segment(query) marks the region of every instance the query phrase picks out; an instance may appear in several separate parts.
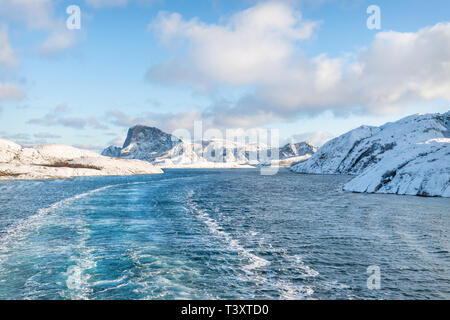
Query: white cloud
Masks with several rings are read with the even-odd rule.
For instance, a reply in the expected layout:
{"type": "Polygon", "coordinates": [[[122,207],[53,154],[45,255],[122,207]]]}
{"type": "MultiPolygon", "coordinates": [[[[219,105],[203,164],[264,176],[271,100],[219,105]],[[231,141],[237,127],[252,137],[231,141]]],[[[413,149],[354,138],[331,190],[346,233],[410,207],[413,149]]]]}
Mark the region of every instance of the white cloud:
{"type": "Polygon", "coordinates": [[[43,55],[50,56],[57,54],[63,51],[72,47],[76,43],[77,39],[77,32],[70,30],[66,29],[63,21],[60,21],[57,26],[54,27],[53,31],[51,31],[47,39],[41,44],[40,51],[43,55]]]}
{"type": "Polygon", "coordinates": [[[150,25],[164,44],[187,44],[188,53],[154,66],[147,71],[149,80],[166,84],[187,85],[201,92],[224,85],[242,89],[251,88],[247,95],[232,103],[213,106],[209,111],[216,123],[252,126],[280,119],[292,119],[301,114],[314,114],[329,110],[338,113],[353,111],[378,114],[398,113],[412,104],[440,99],[450,101],[450,23],[441,23],[409,33],[387,31],[378,33],[369,47],[346,55],[331,57],[325,53],[310,58],[301,52],[300,41],[309,37],[316,23],[303,21],[299,12],[289,3],[269,2],[260,4],[231,16],[224,25],[203,23],[197,19],[186,21],[177,13],[161,13],[150,25]]]}
{"type": "Polygon", "coordinates": [[[20,63],[18,58],[16,57],[12,48],[9,42],[8,34],[7,30],[4,28],[0,30],[0,64],[2,64],[5,66],[10,68],[14,67],[18,67],[20,63]]]}
{"type": "Polygon", "coordinates": [[[50,29],[53,24],[53,4],[51,0],[0,0],[0,16],[3,22],[19,21],[27,24],[28,28],[33,29],[50,29]]]}
{"type": "Polygon", "coordinates": [[[47,0],[0,0],[0,18],[3,23],[13,23],[17,22],[24,23],[29,30],[43,30],[48,32],[48,37],[41,46],[41,52],[46,55],[53,54],[63,51],[73,46],[77,37],[82,32],[76,31],[70,31],[65,28],[65,21],[66,15],[65,11],[61,11],[59,15],[55,15],[55,1],[47,0]]]}
{"type": "Polygon", "coordinates": [[[17,84],[5,83],[0,82],[0,100],[20,100],[24,98],[25,94],[22,88],[18,85],[17,84]]]}
{"type": "Polygon", "coordinates": [[[426,100],[441,99],[450,100],[450,23],[441,23],[431,27],[424,28],[415,33],[385,32],[379,33],[369,49],[361,55],[358,63],[361,73],[356,76],[360,89],[365,88],[363,98],[369,100],[369,106],[374,112],[383,111],[389,112],[392,108],[399,107],[404,103],[414,100],[426,100]]]}
{"type": "Polygon", "coordinates": [[[430,27],[424,28],[415,33],[385,32],[378,33],[369,48],[362,51],[357,57],[355,61],[350,61],[346,58],[332,59],[322,56],[303,63],[294,62],[291,69],[284,72],[284,80],[274,86],[262,86],[259,95],[262,100],[281,106],[281,111],[298,110],[324,110],[329,109],[338,111],[347,108],[359,108],[371,113],[384,114],[394,113],[408,107],[410,103],[439,99],[450,100],[450,23],[444,23],[430,27]]]}
{"type": "MultiPolygon", "coordinates": [[[[187,40],[190,52],[190,61],[187,65],[192,65],[195,69],[194,73],[203,81],[209,82],[211,81],[233,85],[245,85],[263,81],[269,83],[279,80],[276,75],[279,69],[283,69],[293,53],[296,42],[310,37],[317,22],[302,22],[300,11],[293,10],[288,4],[278,2],[270,2],[260,4],[233,15],[225,25],[206,24],[194,19],[186,21],[178,14],[161,12],[156,19],[150,24],[150,28],[155,31],[164,43],[168,43],[178,40],[187,40]]],[[[186,73],[180,60],[178,64],[160,65],[149,71],[149,77],[164,80],[163,75],[167,75],[166,81],[192,81],[192,79],[184,79],[186,74],[191,78],[191,73],[186,73]]]]}

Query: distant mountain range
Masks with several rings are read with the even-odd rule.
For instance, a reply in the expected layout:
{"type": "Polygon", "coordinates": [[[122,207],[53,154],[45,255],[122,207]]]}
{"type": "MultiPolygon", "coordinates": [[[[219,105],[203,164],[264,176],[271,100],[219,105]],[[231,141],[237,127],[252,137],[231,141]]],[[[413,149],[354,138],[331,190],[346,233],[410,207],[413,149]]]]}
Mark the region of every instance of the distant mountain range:
{"type": "Polygon", "coordinates": [[[82,176],[121,175],[162,173],[161,168],[236,168],[272,165],[291,166],[292,172],[310,174],[338,174],[355,175],[355,178],[342,187],[347,191],[358,192],[450,197],[450,111],[443,114],[435,114],[413,115],[392,123],[388,123],[380,127],[362,126],[329,141],[318,150],[313,146],[305,142],[287,144],[279,149],[272,149],[262,144],[241,143],[217,139],[194,142],[186,141],[153,127],[137,126],[130,128],[123,147],[111,146],[103,151],[102,156],[96,153],[63,145],[45,145],[32,148],[26,148],[7,140],[0,139],[0,180],[9,179],[25,179],[64,178],[82,176]],[[274,152],[278,152],[277,157],[272,157],[274,152]],[[274,158],[279,158],[271,161],[267,156],[274,158]]]}
{"type": "Polygon", "coordinates": [[[274,158],[278,164],[288,166],[294,162],[304,161],[316,152],[316,148],[306,142],[290,143],[275,151],[264,145],[230,141],[221,139],[205,140],[197,142],[185,141],[175,136],[164,132],[157,128],[138,125],[129,129],[127,137],[122,147],[110,146],[103,151],[101,155],[129,159],[136,159],[148,161],[159,167],[168,168],[203,168],[208,167],[231,168],[263,165],[273,163],[269,158],[274,158]],[[273,152],[279,152],[278,157],[272,157],[273,152]]]}

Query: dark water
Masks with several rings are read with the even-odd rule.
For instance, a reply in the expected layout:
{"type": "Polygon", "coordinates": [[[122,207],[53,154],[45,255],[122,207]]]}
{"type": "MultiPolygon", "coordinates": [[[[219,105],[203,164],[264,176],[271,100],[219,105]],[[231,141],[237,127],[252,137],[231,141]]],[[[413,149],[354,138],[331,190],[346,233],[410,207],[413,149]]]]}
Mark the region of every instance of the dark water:
{"type": "Polygon", "coordinates": [[[48,181],[0,182],[0,299],[251,299],[256,298],[269,299],[450,299],[450,199],[344,193],[339,190],[349,177],[297,175],[285,170],[274,176],[260,176],[258,170],[169,170],[166,174],[154,176],[88,178],[48,181]],[[374,265],[380,267],[381,289],[372,291],[367,288],[367,268],[374,265]]]}

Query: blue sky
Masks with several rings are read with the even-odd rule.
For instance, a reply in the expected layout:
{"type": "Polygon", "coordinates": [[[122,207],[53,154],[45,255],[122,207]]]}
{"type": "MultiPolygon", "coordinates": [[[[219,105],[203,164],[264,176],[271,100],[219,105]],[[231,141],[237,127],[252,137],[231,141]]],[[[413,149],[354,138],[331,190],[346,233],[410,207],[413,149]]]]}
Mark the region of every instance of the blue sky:
{"type": "Polygon", "coordinates": [[[413,113],[440,112],[449,110],[450,84],[450,3],[444,0],[424,1],[326,1],[223,1],[139,0],[33,1],[0,0],[0,136],[23,144],[64,143],[98,150],[113,142],[119,143],[130,125],[140,123],[157,126],[168,131],[183,128],[190,129],[194,120],[203,120],[206,127],[257,127],[278,128],[283,138],[320,131],[338,135],[362,124],[379,125],[413,113]],[[66,8],[74,3],[81,8],[81,30],[67,30],[65,26],[66,8]],[[368,5],[377,4],[381,10],[381,30],[369,30],[366,25],[368,5]]]}

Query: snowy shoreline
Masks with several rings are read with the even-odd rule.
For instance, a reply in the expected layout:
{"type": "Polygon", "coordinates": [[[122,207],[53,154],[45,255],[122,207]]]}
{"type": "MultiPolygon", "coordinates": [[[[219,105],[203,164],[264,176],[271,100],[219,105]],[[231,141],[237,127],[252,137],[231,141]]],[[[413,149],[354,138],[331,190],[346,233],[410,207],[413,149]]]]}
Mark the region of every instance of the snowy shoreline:
{"type": "Polygon", "coordinates": [[[138,160],[129,160],[119,159],[102,156],[94,152],[63,145],[45,145],[32,148],[25,148],[8,140],[0,139],[0,180],[29,180],[52,179],[60,179],[76,177],[109,176],[143,175],[146,174],[159,174],[163,173],[162,169],[158,168],[147,162],[138,160]]]}

